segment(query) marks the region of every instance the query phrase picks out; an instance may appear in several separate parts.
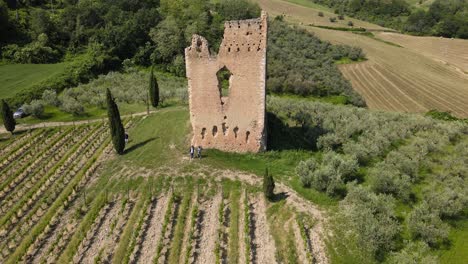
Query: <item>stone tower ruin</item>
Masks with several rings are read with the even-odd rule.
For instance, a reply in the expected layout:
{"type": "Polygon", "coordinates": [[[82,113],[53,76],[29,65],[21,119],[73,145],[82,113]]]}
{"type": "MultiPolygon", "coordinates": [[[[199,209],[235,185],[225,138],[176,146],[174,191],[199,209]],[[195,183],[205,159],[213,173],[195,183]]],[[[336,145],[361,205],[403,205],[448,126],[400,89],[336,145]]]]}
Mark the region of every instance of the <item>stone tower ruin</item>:
{"type": "Polygon", "coordinates": [[[224,151],[243,152],[258,152],[266,149],[265,90],[266,66],[267,31],[267,13],[263,11],[259,19],[253,19],[237,21],[227,21],[224,25],[224,37],[217,55],[210,53],[207,40],[203,37],[198,35],[193,36],[191,46],[186,48],[185,55],[189,94],[190,116],[193,132],[192,145],[219,149],[224,151]],[[220,84],[217,75],[220,71],[229,71],[229,90],[227,96],[223,96],[220,84]]]}

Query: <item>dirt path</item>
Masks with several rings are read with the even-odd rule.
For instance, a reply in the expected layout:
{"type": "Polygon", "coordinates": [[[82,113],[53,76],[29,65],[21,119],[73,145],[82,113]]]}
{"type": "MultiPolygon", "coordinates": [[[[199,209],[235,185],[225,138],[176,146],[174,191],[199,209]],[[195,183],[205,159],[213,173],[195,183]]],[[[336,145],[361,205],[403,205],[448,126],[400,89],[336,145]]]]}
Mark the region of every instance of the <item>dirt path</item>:
{"type": "Polygon", "coordinates": [[[254,234],[254,238],[252,242],[254,250],[251,250],[254,254],[252,261],[254,263],[276,263],[275,256],[275,244],[273,239],[270,234],[267,220],[266,215],[266,211],[267,207],[266,202],[262,195],[255,196],[251,200],[252,209],[253,209],[252,219],[255,224],[253,230],[254,234]]]}
{"type": "Polygon", "coordinates": [[[201,233],[202,233],[201,237],[200,248],[199,247],[200,252],[199,257],[196,262],[199,263],[215,263],[215,256],[214,252],[215,248],[215,244],[217,240],[217,231],[220,224],[218,220],[218,213],[222,198],[221,193],[218,193],[214,198],[211,203],[209,203],[206,209],[205,220],[202,226],[201,233]]]}
{"type": "Polygon", "coordinates": [[[161,237],[163,221],[162,221],[166,211],[169,210],[168,205],[168,198],[172,194],[168,194],[157,199],[157,204],[151,210],[149,219],[149,225],[146,230],[143,234],[141,248],[139,256],[135,260],[135,262],[146,264],[150,264],[155,256],[156,254],[157,244],[161,237]]]}
{"type": "MultiPolygon", "coordinates": [[[[28,130],[40,128],[65,126],[87,124],[99,122],[107,119],[106,117],[102,117],[102,118],[77,121],[59,122],[45,122],[34,124],[20,124],[16,125],[15,130],[15,132],[23,131],[28,130]]],[[[126,117],[143,116],[147,114],[146,110],[145,112],[141,112],[127,115],[123,115],[120,117],[126,117]]],[[[10,133],[5,130],[4,126],[0,126],[0,134],[8,133],[10,133]]],[[[155,112],[157,111],[150,111],[150,114],[155,112]]]]}

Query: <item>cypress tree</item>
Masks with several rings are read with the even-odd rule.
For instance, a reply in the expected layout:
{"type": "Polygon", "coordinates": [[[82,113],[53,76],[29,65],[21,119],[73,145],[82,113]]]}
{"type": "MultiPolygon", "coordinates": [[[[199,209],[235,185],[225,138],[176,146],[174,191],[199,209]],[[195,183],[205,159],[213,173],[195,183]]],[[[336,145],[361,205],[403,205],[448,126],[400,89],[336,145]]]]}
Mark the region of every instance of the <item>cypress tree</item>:
{"type": "Polygon", "coordinates": [[[267,168],[266,168],[263,181],[263,188],[265,197],[269,200],[272,200],[274,197],[274,191],[275,185],[273,177],[269,173],[267,168]]]}
{"type": "Polygon", "coordinates": [[[109,123],[110,130],[113,144],[116,151],[120,156],[124,153],[125,145],[125,133],[124,128],[122,124],[118,107],[109,89],[108,88],[106,93],[108,113],[109,123]]]}
{"type": "Polygon", "coordinates": [[[2,100],[2,105],[1,109],[2,113],[2,118],[4,125],[5,129],[11,133],[12,135],[15,128],[16,123],[13,116],[13,113],[8,105],[5,100],[2,100]]]}
{"type": "Polygon", "coordinates": [[[160,101],[159,94],[159,88],[156,77],[154,76],[153,67],[151,69],[149,84],[149,92],[151,105],[156,108],[159,104],[159,99],[160,101]]]}

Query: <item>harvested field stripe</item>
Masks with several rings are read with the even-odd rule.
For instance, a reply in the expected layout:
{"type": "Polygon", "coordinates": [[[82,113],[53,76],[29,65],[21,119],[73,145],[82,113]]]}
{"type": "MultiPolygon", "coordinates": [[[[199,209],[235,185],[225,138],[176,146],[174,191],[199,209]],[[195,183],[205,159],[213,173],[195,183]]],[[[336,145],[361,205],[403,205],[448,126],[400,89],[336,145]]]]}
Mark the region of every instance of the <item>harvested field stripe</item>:
{"type": "Polygon", "coordinates": [[[421,92],[417,95],[420,97],[425,97],[428,102],[435,105],[440,104],[440,106],[450,105],[452,109],[457,109],[459,113],[465,113],[467,110],[461,107],[459,103],[463,103],[463,98],[468,98],[467,94],[462,94],[458,93],[456,89],[446,90],[444,89],[442,93],[443,85],[439,84],[433,84],[429,83],[413,78],[409,77],[403,73],[396,75],[394,73],[390,72],[392,74],[409,84],[419,87],[421,92]]]}
{"type": "Polygon", "coordinates": [[[393,109],[391,104],[387,98],[381,96],[379,92],[372,87],[368,85],[369,82],[365,80],[364,76],[358,70],[359,66],[354,67],[350,66],[350,67],[344,69],[349,69],[348,79],[353,82],[360,84],[354,87],[357,87],[359,92],[361,92],[362,96],[367,99],[370,98],[376,98],[373,100],[367,100],[370,107],[374,106],[383,106],[384,109],[393,109]]]}
{"type": "Polygon", "coordinates": [[[396,86],[388,79],[382,76],[381,71],[376,70],[373,65],[365,69],[367,70],[362,69],[362,74],[366,80],[370,84],[374,84],[374,86],[379,92],[381,98],[391,98],[392,102],[390,105],[396,110],[398,109],[406,111],[411,110],[407,107],[416,105],[422,108],[424,107],[412,99],[408,94],[401,90],[396,86]],[[388,89],[389,86],[396,88],[390,92],[388,89]],[[405,103],[401,102],[404,100],[406,101],[410,101],[412,102],[405,103]],[[376,75],[382,78],[378,79],[376,75]],[[371,74],[373,70],[375,74],[371,74]]]}
{"type": "Polygon", "coordinates": [[[401,105],[400,101],[395,99],[391,94],[389,95],[386,90],[384,85],[377,81],[371,76],[370,76],[366,73],[368,73],[367,66],[365,72],[363,68],[359,67],[356,70],[356,74],[357,78],[362,79],[364,83],[369,84],[371,85],[370,89],[372,89],[376,92],[377,96],[377,98],[382,99],[386,101],[386,105],[391,109],[399,109],[397,108],[402,106],[401,105]]]}

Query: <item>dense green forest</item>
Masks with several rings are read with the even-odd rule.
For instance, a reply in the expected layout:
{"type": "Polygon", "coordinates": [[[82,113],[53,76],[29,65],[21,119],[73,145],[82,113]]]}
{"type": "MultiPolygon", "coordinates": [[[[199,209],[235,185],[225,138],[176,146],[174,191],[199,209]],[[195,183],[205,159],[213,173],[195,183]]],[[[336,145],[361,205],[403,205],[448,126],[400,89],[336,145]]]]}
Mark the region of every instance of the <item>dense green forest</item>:
{"type": "Polygon", "coordinates": [[[447,37],[468,38],[468,2],[465,0],[436,0],[431,4],[427,10],[420,9],[410,6],[407,1],[403,0],[310,0],[315,3],[322,4],[334,9],[337,14],[344,14],[381,25],[414,34],[419,35],[430,35],[447,37]]]}
{"type": "MultiPolygon", "coordinates": [[[[192,36],[195,32],[208,38],[212,51],[216,52],[222,39],[224,20],[253,18],[260,16],[260,7],[246,0],[237,1],[227,0],[216,1],[200,0],[191,1],[185,0],[172,1],[166,0],[127,1],[121,0],[78,1],[69,0],[65,1],[12,1],[0,2],[2,20],[6,22],[2,30],[7,33],[0,36],[2,61],[9,63],[55,63],[63,61],[69,62],[64,73],[47,82],[17,94],[11,101],[14,105],[18,105],[41,97],[44,90],[51,89],[58,91],[86,82],[110,71],[121,70],[124,60],[140,68],[155,65],[157,70],[168,72],[177,76],[185,76],[184,48],[189,45],[192,36]]],[[[358,61],[364,57],[361,49],[347,46],[334,46],[317,38],[303,30],[288,26],[280,17],[271,21],[269,48],[268,87],[270,92],[320,96],[341,95],[346,97],[349,103],[361,106],[366,104],[358,94],[353,91],[350,84],[343,77],[333,62],[345,58],[358,61]]]]}

